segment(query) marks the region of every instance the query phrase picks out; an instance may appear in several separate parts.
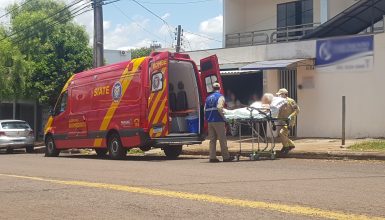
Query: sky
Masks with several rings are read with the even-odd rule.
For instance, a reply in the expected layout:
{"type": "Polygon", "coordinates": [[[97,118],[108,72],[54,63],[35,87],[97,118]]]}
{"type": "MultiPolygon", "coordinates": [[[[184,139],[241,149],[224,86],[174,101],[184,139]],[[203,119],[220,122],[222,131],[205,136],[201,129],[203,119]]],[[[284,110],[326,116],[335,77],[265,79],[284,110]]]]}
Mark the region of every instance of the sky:
{"type": "MultiPolygon", "coordinates": [[[[169,48],[175,45],[175,37],[174,33],[176,25],[182,25],[184,32],[182,48],[187,51],[192,50],[197,50],[214,48],[218,48],[222,46],[223,6],[222,0],[136,0],[168,23],[166,24],[159,18],[152,14],[132,0],[119,0],[119,1],[109,4],[103,6],[104,20],[104,35],[105,49],[117,49],[121,50],[144,47],[148,47],[154,40],[161,44],[163,48],[169,48]]],[[[93,13],[92,10],[75,18],[75,21],[86,28],[91,40],[93,33],[93,13]]],[[[0,16],[4,14],[4,8],[12,2],[19,2],[23,0],[0,0],[0,16]]],[[[68,3],[75,0],[59,0],[68,3]]],[[[83,0],[80,5],[91,0],[83,0]]],[[[5,22],[3,18],[0,22],[5,22]]]]}

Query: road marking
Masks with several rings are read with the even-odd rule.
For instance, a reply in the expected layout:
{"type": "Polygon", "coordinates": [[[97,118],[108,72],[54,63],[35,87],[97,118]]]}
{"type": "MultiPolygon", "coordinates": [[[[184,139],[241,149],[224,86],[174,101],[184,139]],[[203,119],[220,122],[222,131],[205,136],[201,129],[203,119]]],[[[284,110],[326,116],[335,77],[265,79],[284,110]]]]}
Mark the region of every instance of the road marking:
{"type": "Polygon", "coordinates": [[[290,205],[258,201],[235,199],[204,194],[199,194],[173,191],[140,187],[133,187],[131,186],[92,182],[60,180],[37,177],[26,176],[6,174],[0,174],[0,176],[46,182],[64,185],[76,186],[121,191],[146,195],[166,197],[179,199],[199,201],[231,206],[259,209],[297,215],[329,219],[348,220],[354,219],[361,220],[375,219],[378,220],[385,220],[385,218],[346,213],[337,211],[332,211],[309,207],[296,205],[290,205]]]}

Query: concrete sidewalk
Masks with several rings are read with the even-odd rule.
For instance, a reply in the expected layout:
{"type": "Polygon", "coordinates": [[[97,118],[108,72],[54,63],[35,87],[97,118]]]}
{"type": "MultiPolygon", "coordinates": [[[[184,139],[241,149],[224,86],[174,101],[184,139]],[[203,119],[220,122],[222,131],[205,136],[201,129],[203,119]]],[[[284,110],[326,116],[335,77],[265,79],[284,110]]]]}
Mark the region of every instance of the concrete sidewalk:
{"type": "MultiPolygon", "coordinates": [[[[385,160],[385,151],[354,151],[348,148],[354,144],[366,141],[370,141],[374,139],[357,139],[347,140],[345,146],[341,147],[341,140],[337,139],[297,139],[295,142],[297,147],[286,156],[280,155],[278,152],[276,157],[312,159],[342,159],[365,160],[385,160]]],[[[188,155],[208,155],[209,143],[206,139],[201,145],[196,145],[188,147],[184,147],[183,154],[188,155]]],[[[234,154],[239,152],[239,142],[237,138],[230,137],[228,140],[229,151],[234,154]]],[[[248,157],[251,151],[252,147],[251,141],[242,142],[242,156],[248,157]]],[[[280,151],[282,147],[281,143],[277,143],[275,150],[280,151]]],[[[220,155],[219,149],[220,151],[219,143],[217,143],[217,154],[220,155]]]]}

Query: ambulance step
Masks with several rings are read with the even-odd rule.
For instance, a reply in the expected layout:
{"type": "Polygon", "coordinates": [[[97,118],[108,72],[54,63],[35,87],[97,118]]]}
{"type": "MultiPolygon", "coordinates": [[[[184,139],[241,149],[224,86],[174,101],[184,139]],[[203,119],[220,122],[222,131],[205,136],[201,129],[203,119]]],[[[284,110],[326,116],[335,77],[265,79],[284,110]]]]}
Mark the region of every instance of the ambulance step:
{"type": "Polygon", "coordinates": [[[153,139],[156,145],[186,145],[201,144],[203,140],[203,138],[194,134],[194,136],[169,136],[162,138],[157,138],[153,139]]]}
{"type": "Polygon", "coordinates": [[[195,135],[195,137],[199,136],[195,133],[171,133],[166,137],[194,137],[195,135]]]}

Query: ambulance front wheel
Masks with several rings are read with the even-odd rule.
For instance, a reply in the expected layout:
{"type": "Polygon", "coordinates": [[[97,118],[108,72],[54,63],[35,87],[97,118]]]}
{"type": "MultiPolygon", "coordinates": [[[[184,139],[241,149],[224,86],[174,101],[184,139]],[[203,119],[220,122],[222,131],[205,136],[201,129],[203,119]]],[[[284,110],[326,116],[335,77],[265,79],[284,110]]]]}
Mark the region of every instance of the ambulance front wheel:
{"type": "Polygon", "coordinates": [[[110,158],[114,160],[120,160],[125,158],[127,154],[127,149],[124,148],[121,142],[120,136],[116,133],[113,133],[109,135],[108,140],[108,150],[110,158]]]}
{"type": "Polygon", "coordinates": [[[182,145],[177,145],[179,146],[167,146],[163,148],[163,150],[165,154],[168,159],[174,159],[178,158],[178,157],[182,152],[182,145]]]}
{"type": "Polygon", "coordinates": [[[61,151],[57,149],[53,138],[50,134],[46,139],[45,144],[46,145],[45,154],[46,157],[55,157],[59,156],[60,152],[61,151]]]}

